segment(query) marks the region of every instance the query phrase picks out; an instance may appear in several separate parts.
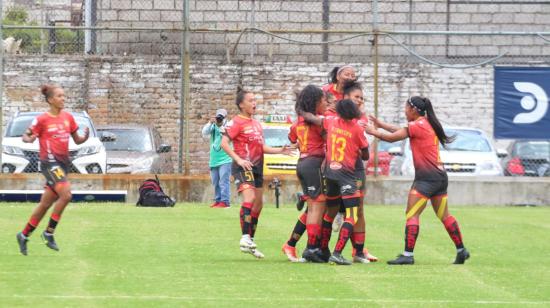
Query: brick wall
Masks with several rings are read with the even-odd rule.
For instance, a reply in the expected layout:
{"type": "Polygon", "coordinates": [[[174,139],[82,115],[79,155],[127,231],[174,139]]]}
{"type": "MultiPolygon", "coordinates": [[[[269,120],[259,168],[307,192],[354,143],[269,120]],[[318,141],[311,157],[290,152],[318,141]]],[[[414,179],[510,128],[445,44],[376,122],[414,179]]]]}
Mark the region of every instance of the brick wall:
{"type": "MultiPolygon", "coordinates": [[[[47,82],[59,83],[66,91],[68,98],[66,104],[68,110],[87,110],[96,124],[125,123],[151,124],[158,128],[163,138],[174,149],[173,158],[176,165],[179,130],[180,63],[177,57],[152,58],[148,57],[69,57],[55,56],[45,57],[16,56],[6,59],[4,74],[3,112],[5,125],[16,111],[44,111],[48,108],[38,90],[40,84],[47,82]]],[[[293,114],[294,92],[311,83],[318,85],[326,83],[328,73],[333,65],[296,62],[281,62],[253,65],[248,63],[230,64],[212,60],[194,61],[191,67],[190,137],[189,143],[191,170],[193,174],[206,172],[208,160],[208,143],[200,137],[201,128],[217,108],[227,108],[230,114],[236,114],[237,110],[234,103],[234,92],[239,82],[256,93],[259,105],[258,114],[293,114]]],[[[404,124],[403,103],[409,95],[420,94],[428,96],[434,104],[439,119],[446,124],[479,127],[492,136],[493,119],[493,68],[489,67],[462,70],[452,69],[441,69],[426,65],[412,64],[404,65],[383,63],[380,67],[380,114],[383,119],[398,124],[404,124]]],[[[373,101],[372,64],[355,64],[361,74],[367,100],[367,112],[373,112],[373,101]]]]}

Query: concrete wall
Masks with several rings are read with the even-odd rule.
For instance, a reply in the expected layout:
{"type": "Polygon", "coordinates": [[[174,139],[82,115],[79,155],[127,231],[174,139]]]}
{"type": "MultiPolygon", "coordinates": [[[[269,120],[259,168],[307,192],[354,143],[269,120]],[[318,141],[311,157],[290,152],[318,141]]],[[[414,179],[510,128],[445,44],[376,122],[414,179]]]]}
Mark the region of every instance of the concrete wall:
{"type": "MultiPolygon", "coordinates": [[[[430,0],[417,1],[401,0],[379,1],[378,21],[382,30],[486,31],[548,31],[550,24],[547,15],[550,11],[550,3],[530,4],[508,1],[495,1],[489,5],[478,1],[430,0]]],[[[256,27],[273,30],[282,29],[304,30],[323,29],[323,0],[300,1],[190,0],[190,20],[193,28],[238,29],[249,28],[253,15],[256,27]]],[[[513,57],[546,55],[550,50],[543,40],[533,37],[520,37],[454,36],[447,39],[443,36],[424,36],[411,37],[399,36],[397,39],[410,45],[424,56],[441,57],[474,57],[493,56],[506,50],[513,57]]],[[[121,26],[177,28],[181,27],[183,1],[163,0],[127,0],[113,1],[103,0],[98,6],[98,24],[102,26],[121,26]]],[[[109,54],[132,53],[173,54],[179,52],[181,35],[167,31],[156,32],[105,32],[99,36],[99,52],[109,54]],[[142,47],[132,48],[137,43],[142,47]]],[[[317,62],[322,61],[323,48],[319,45],[299,45],[260,34],[242,36],[237,51],[238,58],[247,57],[253,49],[256,60],[270,59],[277,61],[304,61],[317,62]],[[254,49],[250,44],[253,40],[255,44],[254,49]]],[[[354,0],[329,1],[329,23],[326,29],[335,30],[372,30],[373,14],[372,1],[354,0]]],[[[239,37],[239,33],[206,34],[198,33],[191,36],[191,49],[195,54],[224,56],[231,49],[239,37]]],[[[372,54],[370,36],[366,36],[339,43],[329,45],[329,61],[355,61],[368,59],[372,54]]],[[[406,56],[407,52],[392,41],[382,38],[380,53],[384,57],[406,56]]],[[[302,33],[285,36],[296,40],[316,42],[323,41],[322,34],[302,33]]],[[[336,40],[350,35],[330,34],[327,39],[336,40]]]]}
{"type": "MultiPolygon", "coordinates": [[[[476,179],[462,178],[451,178],[449,182],[449,205],[487,205],[491,206],[518,205],[550,205],[550,179],[544,178],[507,178],[480,178],[476,179]]],[[[169,195],[176,198],[178,202],[198,202],[208,205],[212,203],[213,189],[207,176],[201,176],[187,177],[175,175],[164,175],[159,177],[164,190],[169,195]]],[[[143,175],[136,176],[120,175],[74,175],[69,176],[73,190],[128,190],[128,196],[127,202],[134,205],[137,200],[138,196],[138,187],[149,176],[143,175]]],[[[367,191],[366,204],[387,205],[405,205],[412,180],[408,178],[382,178],[371,178],[367,179],[367,191]]],[[[37,174],[20,174],[18,175],[0,175],[0,190],[13,189],[35,190],[43,187],[44,180],[42,176],[37,174]]],[[[295,204],[294,193],[301,190],[300,185],[295,176],[290,175],[279,177],[282,183],[280,200],[281,204],[295,204]]],[[[268,187],[273,177],[267,176],[264,182],[264,198],[265,206],[273,207],[275,203],[274,191],[268,187]]],[[[235,187],[231,183],[232,195],[231,201],[232,205],[239,205],[241,201],[235,191],[235,187]]]]}
{"type": "MultiPolygon", "coordinates": [[[[45,111],[47,106],[38,90],[42,83],[50,82],[60,84],[67,92],[66,107],[70,110],[87,110],[96,124],[128,123],[153,124],[160,132],[163,138],[174,150],[173,161],[176,165],[179,130],[180,66],[178,57],[87,57],[51,56],[45,57],[15,56],[6,59],[4,74],[4,126],[16,111],[45,111]]],[[[236,86],[241,83],[257,95],[259,115],[272,114],[293,114],[294,92],[309,84],[321,85],[326,83],[328,73],[335,63],[328,64],[289,62],[264,63],[256,65],[249,63],[227,64],[221,61],[194,61],[191,68],[190,139],[184,144],[189,145],[191,174],[208,173],[208,144],[201,137],[200,130],[217,108],[226,108],[231,116],[237,113],[234,97],[236,86]]],[[[409,95],[420,94],[428,96],[434,104],[439,118],[443,123],[460,126],[471,126],[483,129],[491,136],[493,127],[493,67],[458,70],[454,69],[441,69],[426,65],[406,65],[383,63],[380,67],[380,116],[387,121],[398,124],[405,124],[403,105],[409,95]]],[[[365,87],[366,112],[373,112],[373,101],[372,64],[355,63],[365,87]]]]}

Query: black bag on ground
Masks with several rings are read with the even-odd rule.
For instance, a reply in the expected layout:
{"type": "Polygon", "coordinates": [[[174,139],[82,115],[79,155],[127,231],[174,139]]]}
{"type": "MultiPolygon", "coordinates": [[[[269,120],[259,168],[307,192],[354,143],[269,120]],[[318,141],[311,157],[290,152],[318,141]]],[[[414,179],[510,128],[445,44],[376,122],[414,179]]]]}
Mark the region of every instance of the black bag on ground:
{"type": "Polygon", "coordinates": [[[139,188],[139,199],[135,206],[152,207],[172,207],[175,205],[175,201],[164,193],[160,185],[160,180],[159,182],[158,176],[155,175],[155,179],[149,179],[145,180],[139,188]]]}

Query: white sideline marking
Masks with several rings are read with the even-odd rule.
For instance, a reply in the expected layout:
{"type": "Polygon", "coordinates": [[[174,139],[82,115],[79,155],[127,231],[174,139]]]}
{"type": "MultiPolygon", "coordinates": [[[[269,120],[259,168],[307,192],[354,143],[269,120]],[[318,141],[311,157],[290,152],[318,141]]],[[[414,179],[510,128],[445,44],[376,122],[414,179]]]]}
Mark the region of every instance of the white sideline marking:
{"type": "MultiPolygon", "coordinates": [[[[203,297],[181,296],[149,295],[139,295],[135,296],[131,295],[25,295],[16,294],[9,296],[4,296],[0,295],[0,298],[18,298],[55,299],[110,299],[155,300],[170,300],[193,301],[280,301],[272,298],[236,297],[237,298],[219,297],[203,297]]],[[[491,305],[498,304],[506,304],[545,305],[550,304],[550,301],[526,301],[522,300],[516,301],[494,300],[415,300],[381,299],[351,298],[313,297],[315,298],[291,298],[290,301],[333,302],[354,302],[359,303],[363,302],[370,303],[396,303],[405,304],[409,303],[418,304],[451,304],[455,303],[466,304],[487,304],[491,305]]]]}

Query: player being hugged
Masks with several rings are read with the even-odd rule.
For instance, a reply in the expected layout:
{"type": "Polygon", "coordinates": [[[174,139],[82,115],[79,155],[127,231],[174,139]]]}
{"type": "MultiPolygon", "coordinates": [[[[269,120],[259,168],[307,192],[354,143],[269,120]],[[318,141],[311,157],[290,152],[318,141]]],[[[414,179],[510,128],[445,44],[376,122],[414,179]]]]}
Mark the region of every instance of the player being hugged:
{"type": "Polygon", "coordinates": [[[240,212],[240,221],[242,232],[242,237],[240,241],[240,248],[243,253],[249,253],[258,258],[265,257],[257,248],[254,238],[259,218],[263,205],[262,197],[263,191],[263,165],[264,153],[273,154],[281,154],[292,155],[292,150],[286,146],[281,148],[273,148],[264,144],[262,125],[252,117],[256,112],[256,102],[254,94],[239,87],[236,96],[236,104],[240,112],[226,126],[222,139],[221,146],[233,160],[232,172],[238,192],[242,195],[243,200],[240,212]],[[230,145],[230,140],[233,144],[233,150],[230,145]]]}
{"type": "Polygon", "coordinates": [[[38,138],[40,151],[39,156],[41,165],[40,169],[46,180],[45,188],[40,201],[31,216],[23,231],[16,236],[20,251],[23,255],[27,255],[27,241],[50,207],[55,203],[47,228],[41,235],[47,247],[57,251],[59,250],[53,235],[57,225],[65,208],[72,198],[71,190],[67,175],[70,163],[69,152],[69,140],[71,136],[76,144],[84,143],[88,139],[89,133],[89,127],[84,127],[84,137],[77,134],[78,127],[73,117],[70,113],[63,111],[65,99],[65,95],[63,89],[57,86],[49,85],[42,85],[41,91],[50,107],[49,111],[37,116],[22,136],[23,142],[32,143],[38,138]]]}
{"type": "Polygon", "coordinates": [[[446,172],[440,160],[439,149],[440,143],[444,145],[452,142],[454,138],[446,135],[436,116],[430,100],[419,96],[414,96],[407,100],[405,106],[405,113],[408,123],[407,127],[401,128],[381,121],[374,117],[369,116],[371,124],[366,127],[367,133],[385,141],[394,142],[409,137],[415,171],[415,178],[408,196],[406,215],[405,238],[405,250],[396,259],[387,262],[391,265],[414,264],[413,252],[419,232],[419,217],[426,205],[428,200],[430,200],[434,211],[445,227],[456,247],[457,253],[454,264],[462,264],[471,256],[464,246],[460,229],[456,220],[449,212],[447,205],[447,192],[448,180],[446,172]],[[379,127],[391,133],[377,131],[377,127],[379,127]]]}
{"type": "Polygon", "coordinates": [[[352,100],[345,99],[336,104],[337,117],[328,117],[323,120],[323,127],[327,133],[327,149],[325,173],[327,181],[327,204],[330,200],[334,200],[340,196],[346,211],[344,222],[340,230],[339,237],[334,250],[329,259],[330,263],[342,265],[348,265],[352,264],[342,256],[342,252],[353,231],[353,226],[358,222],[358,210],[361,194],[357,185],[357,179],[355,173],[356,158],[360,157],[364,160],[367,160],[369,155],[368,142],[364,133],[364,129],[357,122],[361,115],[361,113],[356,105],[352,100]]]}

